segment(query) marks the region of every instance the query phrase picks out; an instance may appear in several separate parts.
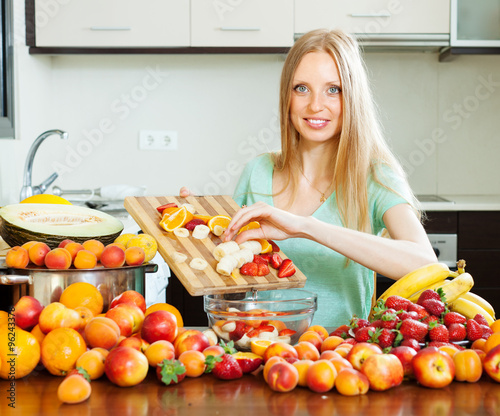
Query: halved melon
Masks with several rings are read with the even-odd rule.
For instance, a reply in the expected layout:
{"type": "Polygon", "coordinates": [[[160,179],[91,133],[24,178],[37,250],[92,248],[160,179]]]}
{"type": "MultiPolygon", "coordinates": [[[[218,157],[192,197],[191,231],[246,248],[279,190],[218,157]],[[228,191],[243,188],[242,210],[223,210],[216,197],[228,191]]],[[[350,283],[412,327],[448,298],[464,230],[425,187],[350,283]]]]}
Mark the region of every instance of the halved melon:
{"type": "Polygon", "coordinates": [[[73,205],[49,204],[13,204],[0,208],[0,235],[11,247],[24,244],[29,241],[41,241],[53,248],[66,238],[81,243],[89,239],[95,239],[100,241],[105,245],[113,242],[124,229],[122,222],[108,214],[94,209],[73,205]]]}

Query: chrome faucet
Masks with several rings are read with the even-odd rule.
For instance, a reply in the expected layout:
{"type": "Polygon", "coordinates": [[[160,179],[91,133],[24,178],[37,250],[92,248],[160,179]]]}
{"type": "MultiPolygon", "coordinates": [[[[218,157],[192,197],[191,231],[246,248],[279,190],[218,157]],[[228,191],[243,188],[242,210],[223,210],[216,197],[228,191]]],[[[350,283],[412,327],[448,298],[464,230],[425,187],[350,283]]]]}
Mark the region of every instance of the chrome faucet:
{"type": "Polygon", "coordinates": [[[41,194],[58,178],[58,174],[56,171],[38,186],[32,186],[32,171],[34,158],[40,144],[48,137],[54,134],[59,135],[61,139],[66,140],[68,139],[68,132],[56,129],[54,130],[50,130],[43,133],[34,141],[29,150],[27,157],[24,171],[23,184],[20,194],[20,199],[21,201],[33,195],[41,194]]]}

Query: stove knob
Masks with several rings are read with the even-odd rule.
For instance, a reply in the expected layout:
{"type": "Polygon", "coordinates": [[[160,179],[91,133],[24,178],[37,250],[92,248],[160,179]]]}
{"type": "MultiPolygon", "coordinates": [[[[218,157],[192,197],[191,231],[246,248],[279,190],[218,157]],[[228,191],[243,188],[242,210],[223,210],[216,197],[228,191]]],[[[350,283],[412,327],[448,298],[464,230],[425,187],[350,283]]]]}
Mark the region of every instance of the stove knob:
{"type": "Polygon", "coordinates": [[[441,251],[437,248],[433,247],[433,249],[437,257],[439,258],[440,252],[441,251]]]}

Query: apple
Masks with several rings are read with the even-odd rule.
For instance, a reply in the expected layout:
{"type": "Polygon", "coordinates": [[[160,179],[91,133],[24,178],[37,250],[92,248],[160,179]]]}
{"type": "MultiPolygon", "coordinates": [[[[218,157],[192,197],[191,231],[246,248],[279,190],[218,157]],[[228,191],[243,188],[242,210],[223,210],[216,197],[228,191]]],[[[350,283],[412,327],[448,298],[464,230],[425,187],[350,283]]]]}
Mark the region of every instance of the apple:
{"type": "Polygon", "coordinates": [[[491,378],[497,382],[500,382],[500,345],[497,345],[490,350],[486,355],[483,360],[483,366],[484,370],[491,378]]]}
{"type": "Polygon", "coordinates": [[[385,391],[402,383],[404,375],[403,365],[397,356],[389,353],[385,354],[373,354],[367,357],[363,363],[360,371],[368,378],[371,390],[380,391],[385,391]]]}
{"type": "Polygon", "coordinates": [[[208,338],[201,331],[194,329],[188,329],[177,335],[174,341],[175,353],[177,358],[184,352],[190,350],[195,350],[201,352],[205,349],[210,346],[210,342],[208,338]]]}
{"type": "Polygon", "coordinates": [[[178,333],[177,320],[174,314],[164,310],[158,310],[145,317],[141,331],[141,338],[151,344],[152,343],[162,339],[173,343],[178,333]]]}
{"type": "Polygon", "coordinates": [[[447,386],[453,381],[455,374],[455,366],[452,358],[446,353],[440,350],[436,347],[427,347],[420,350],[412,359],[412,364],[415,377],[419,383],[426,387],[435,388],[439,388],[447,386]]]}
{"type": "Polygon", "coordinates": [[[40,315],[44,307],[37,299],[31,296],[22,296],[14,306],[15,324],[24,330],[31,331],[38,323],[40,315]]]}
{"type": "Polygon", "coordinates": [[[112,308],[119,304],[124,303],[132,303],[139,307],[144,314],[146,311],[146,304],[144,296],[138,292],[134,290],[128,290],[113,298],[110,304],[110,308],[112,308]]]}
{"type": "Polygon", "coordinates": [[[148,360],[144,354],[133,348],[125,346],[119,346],[110,351],[105,360],[105,373],[108,379],[113,383],[122,387],[134,386],[142,382],[145,378],[148,372],[149,366],[148,360]]]}
{"type": "Polygon", "coordinates": [[[417,351],[413,348],[408,346],[403,346],[401,345],[391,349],[389,352],[399,358],[403,366],[404,376],[407,377],[413,376],[413,372],[412,359],[416,355],[417,351]]]}
{"type": "Polygon", "coordinates": [[[40,330],[45,334],[56,328],[65,327],[75,329],[77,331],[81,329],[81,323],[82,319],[78,311],[68,308],[60,302],[52,302],[42,310],[39,316],[39,322],[38,322],[40,330]]]}
{"type": "Polygon", "coordinates": [[[363,342],[359,342],[352,347],[346,357],[346,358],[351,364],[354,368],[360,371],[363,364],[366,359],[370,356],[374,354],[382,354],[382,349],[376,344],[369,343],[363,342]]]}
{"type": "Polygon", "coordinates": [[[259,368],[263,362],[262,357],[253,353],[249,352],[239,352],[232,354],[236,359],[244,374],[252,372],[259,368]]]}

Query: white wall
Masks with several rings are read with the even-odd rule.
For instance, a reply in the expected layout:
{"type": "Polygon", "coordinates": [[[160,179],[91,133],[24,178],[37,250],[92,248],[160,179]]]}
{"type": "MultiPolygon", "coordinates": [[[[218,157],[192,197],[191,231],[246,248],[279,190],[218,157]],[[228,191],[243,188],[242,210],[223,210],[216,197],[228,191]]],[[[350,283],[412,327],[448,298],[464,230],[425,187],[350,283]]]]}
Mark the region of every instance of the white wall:
{"type": "MultiPolygon", "coordinates": [[[[181,185],[188,185],[199,193],[231,193],[243,164],[257,154],[279,148],[277,116],[278,86],[283,57],[279,55],[120,55],[43,56],[30,55],[24,43],[24,9],[18,1],[16,12],[16,140],[0,140],[0,205],[17,202],[26,154],[33,140],[46,129],[59,128],[70,132],[67,143],[52,136],[42,144],[35,160],[33,180],[37,185],[57,168],[61,175],[55,184],[66,189],[94,188],[114,184],[146,185],[150,195],[176,194],[181,185]],[[176,130],[179,136],[179,149],[172,152],[138,151],[138,136],[141,129],[176,130]]],[[[436,53],[366,53],[366,60],[388,141],[407,168],[412,186],[417,193],[463,194],[500,194],[499,172],[500,140],[500,56],[461,56],[451,62],[440,63],[436,53]]]]}

